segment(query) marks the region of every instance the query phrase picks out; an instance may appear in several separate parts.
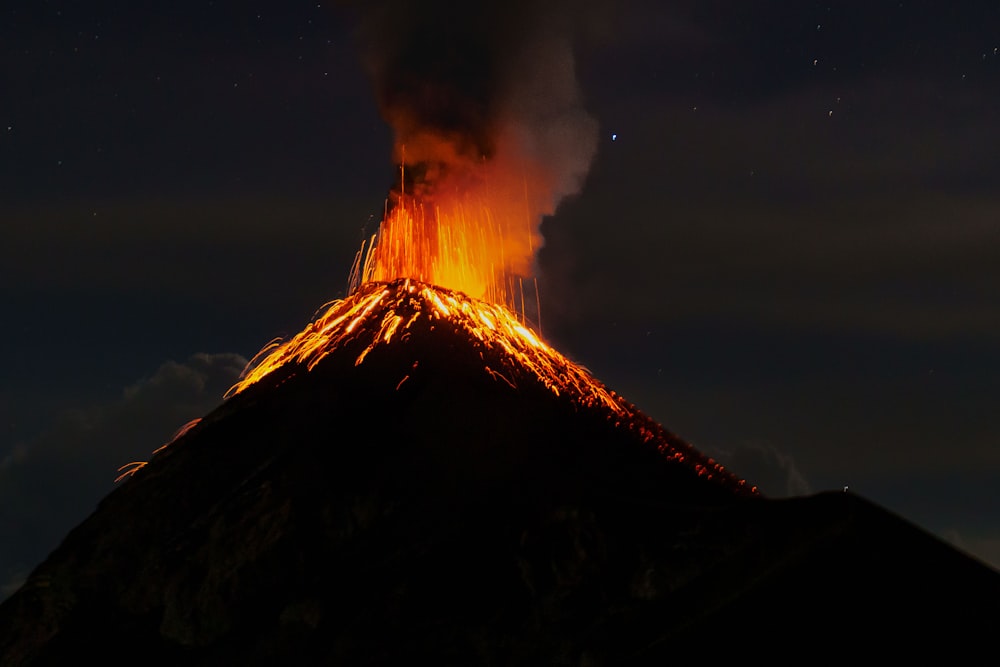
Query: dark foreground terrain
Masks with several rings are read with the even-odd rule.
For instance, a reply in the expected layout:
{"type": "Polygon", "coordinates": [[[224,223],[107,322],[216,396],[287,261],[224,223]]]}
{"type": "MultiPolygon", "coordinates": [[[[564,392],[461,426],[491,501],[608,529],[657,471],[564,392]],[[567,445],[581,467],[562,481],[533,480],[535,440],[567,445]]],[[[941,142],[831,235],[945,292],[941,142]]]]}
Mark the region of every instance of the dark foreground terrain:
{"type": "Polygon", "coordinates": [[[890,657],[894,664],[946,652],[951,665],[993,649],[1000,624],[1000,574],[860,496],[838,491],[779,501],[761,497],[734,476],[705,474],[709,460],[662,428],[653,441],[639,435],[654,427],[636,410],[622,418],[555,393],[438,321],[395,345],[374,350],[361,365],[347,343],[311,372],[289,370],[226,401],[109,494],[0,608],[0,665],[7,666],[81,663],[160,665],[660,665],[745,660],[807,665],[890,657]],[[488,372],[506,363],[505,382],[488,372]]]}

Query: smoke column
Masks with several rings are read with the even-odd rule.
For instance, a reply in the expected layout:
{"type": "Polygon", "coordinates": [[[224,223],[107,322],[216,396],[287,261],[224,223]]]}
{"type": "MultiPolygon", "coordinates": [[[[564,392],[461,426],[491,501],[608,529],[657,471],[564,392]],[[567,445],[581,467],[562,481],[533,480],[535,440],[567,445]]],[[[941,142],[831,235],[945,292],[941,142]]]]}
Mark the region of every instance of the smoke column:
{"type": "Polygon", "coordinates": [[[499,218],[528,220],[527,230],[505,229],[504,270],[530,276],[533,252],[542,244],[538,229],[542,216],[552,214],[563,197],[579,192],[597,146],[597,122],[583,110],[574,69],[570,14],[560,2],[535,3],[523,0],[474,2],[375,0],[354,5],[360,17],[358,36],[381,114],[394,132],[393,164],[400,167],[392,193],[404,192],[432,202],[461,193],[487,193],[491,209],[499,218]]]}

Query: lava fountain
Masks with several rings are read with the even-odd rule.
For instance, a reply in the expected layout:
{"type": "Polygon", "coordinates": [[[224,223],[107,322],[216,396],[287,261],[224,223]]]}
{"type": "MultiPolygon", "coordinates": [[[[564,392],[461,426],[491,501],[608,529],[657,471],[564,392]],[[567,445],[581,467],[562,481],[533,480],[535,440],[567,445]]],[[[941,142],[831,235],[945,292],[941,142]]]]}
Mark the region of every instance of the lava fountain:
{"type": "Polygon", "coordinates": [[[400,166],[400,186],[392,191],[378,232],[363,245],[351,274],[351,291],[368,282],[389,282],[402,277],[461,292],[471,297],[506,306],[524,319],[533,304],[536,323],[538,315],[538,292],[531,265],[541,238],[537,230],[538,192],[537,181],[530,181],[526,175],[518,182],[500,172],[495,165],[485,164],[467,171],[461,180],[438,175],[433,192],[427,190],[427,182],[408,179],[405,165],[400,166]],[[407,192],[407,180],[415,192],[407,192]]]}

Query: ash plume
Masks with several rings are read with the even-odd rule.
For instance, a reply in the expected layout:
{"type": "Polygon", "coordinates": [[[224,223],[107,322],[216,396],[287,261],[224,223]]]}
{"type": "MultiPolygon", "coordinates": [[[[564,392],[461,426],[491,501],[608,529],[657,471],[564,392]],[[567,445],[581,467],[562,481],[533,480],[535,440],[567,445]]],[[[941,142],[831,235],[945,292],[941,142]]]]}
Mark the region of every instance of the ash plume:
{"type": "Polygon", "coordinates": [[[584,110],[575,76],[572,47],[573,23],[568,4],[524,1],[461,3],[438,0],[425,1],[377,0],[355,6],[360,14],[359,35],[363,55],[382,116],[394,131],[394,163],[400,167],[394,189],[429,197],[445,188],[467,189],[488,178],[493,189],[506,187],[528,201],[534,219],[553,212],[562,198],[578,192],[596,150],[597,122],[584,110]]]}

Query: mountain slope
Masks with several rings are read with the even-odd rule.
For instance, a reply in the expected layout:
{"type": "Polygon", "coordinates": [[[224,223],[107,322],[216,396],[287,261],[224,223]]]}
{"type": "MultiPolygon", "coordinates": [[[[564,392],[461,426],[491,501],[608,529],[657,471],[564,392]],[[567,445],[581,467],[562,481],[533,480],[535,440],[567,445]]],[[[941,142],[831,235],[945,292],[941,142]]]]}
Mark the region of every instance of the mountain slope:
{"type": "Polygon", "coordinates": [[[45,665],[89,658],[156,665],[391,664],[417,662],[454,665],[659,664],[702,650],[716,656],[781,656],[782,637],[825,644],[824,654],[858,652],[874,640],[900,655],[909,643],[979,649],[1000,619],[1000,575],[853,493],[830,493],[783,501],[762,498],[740,479],[652,421],[604,388],[548,349],[538,353],[561,364],[553,376],[523,361],[517,344],[477,338],[451,309],[444,315],[430,297],[400,281],[360,319],[321,320],[314,331],[341,332],[304,357],[286,356],[283,364],[242,388],[113,491],[0,608],[0,652],[4,665],[45,665]],[[410,323],[387,338],[385,325],[397,316],[410,323]]]}

